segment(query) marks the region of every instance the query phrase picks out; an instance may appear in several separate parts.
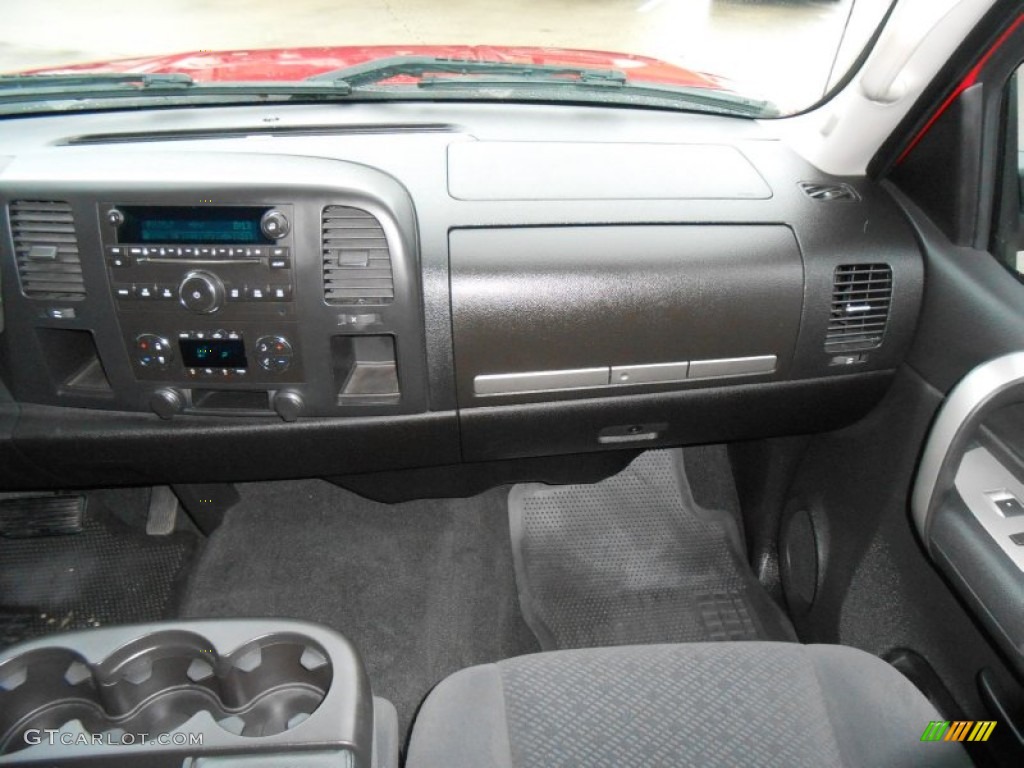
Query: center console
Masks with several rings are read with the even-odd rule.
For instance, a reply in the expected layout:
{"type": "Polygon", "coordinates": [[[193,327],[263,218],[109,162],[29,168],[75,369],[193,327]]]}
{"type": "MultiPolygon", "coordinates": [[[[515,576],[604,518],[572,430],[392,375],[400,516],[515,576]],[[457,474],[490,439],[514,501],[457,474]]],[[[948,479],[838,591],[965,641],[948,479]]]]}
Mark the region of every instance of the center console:
{"type": "Polygon", "coordinates": [[[144,167],[116,154],[102,167],[80,170],[92,180],[86,189],[65,168],[59,179],[17,185],[16,195],[5,200],[15,253],[3,282],[20,286],[20,296],[5,308],[9,332],[16,336],[20,365],[13,367],[11,386],[20,402],[154,412],[167,420],[179,414],[275,416],[291,422],[300,416],[388,415],[426,411],[426,364],[415,220],[407,192],[387,174],[347,163],[298,157],[228,155],[190,156],[188,160],[155,154],[146,154],[144,167]]]}
{"type": "Polygon", "coordinates": [[[256,399],[196,396],[196,389],[240,383],[264,385],[270,390],[304,383],[295,295],[293,205],[126,205],[104,204],[99,205],[100,231],[112,295],[118,310],[122,335],[137,380],[157,382],[173,381],[178,387],[161,387],[151,394],[149,407],[167,419],[179,411],[234,403],[236,409],[257,410],[268,404],[287,420],[302,414],[306,399],[292,389],[278,393],[265,405],[259,395],[256,399]]]}

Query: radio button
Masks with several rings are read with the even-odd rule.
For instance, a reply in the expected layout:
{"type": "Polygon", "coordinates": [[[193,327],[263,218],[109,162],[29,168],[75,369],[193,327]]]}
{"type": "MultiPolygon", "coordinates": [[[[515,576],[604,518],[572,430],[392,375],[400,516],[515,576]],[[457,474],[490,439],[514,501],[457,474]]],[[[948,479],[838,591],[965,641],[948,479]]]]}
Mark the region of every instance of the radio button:
{"type": "Polygon", "coordinates": [[[134,286],[129,284],[130,285],[115,285],[114,288],[115,296],[121,300],[131,300],[135,298],[134,293],[134,286]]]}
{"type": "Polygon", "coordinates": [[[178,298],[178,285],[159,284],[155,286],[156,299],[164,301],[172,301],[178,298]]]}
{"type": "Polygon", "coordinates": [[[145,248],[139,247],[130,247],[126,249],[129,256],[137,257],[144,255],[145,248]]]}
{"type": "Polygon", "coordinates": [[[243,288],[238,286],[229,286],[225,288],[227,301],[239,301],[245,299],[245,292],[243,288]]]}
{"type": "Polygon", "coordinates": [[[254,301],[263,301],[267,300],[268,294],[267,288],[264,286],[247,286],[245,294],[247,299],[254,301]]]}
{"type": "Polygon", "coordinates": [[[121,268],[130,267],[132,264],[132,257],[122,254],[110,255],[108,262],[111,268],[121,268]]]}
{"type": "Polygon", "coordinates": [[[287,257],[270,257],[269,264],[270,269],[288,269],[290,266],[290,259],[287,257]]]}
{"type": "Polygon", "coordinates": [[[274,301],[291,301],[293,290],[291,285],[276,285],[270,287],[270,298],[274,301]]]}
{"type": "Polygon", "coordinates": [[[195,249],[199,257],[210,257],[214,255],[215,249],[208,247],[199,247],[195,249]]]}
{"type": "Polygon", "coordinates": [[[156,296],[155,286],[143,284],[144,285],[135,285],[134,291],[136,299],[145,300],[154,299],[156,296]]]}

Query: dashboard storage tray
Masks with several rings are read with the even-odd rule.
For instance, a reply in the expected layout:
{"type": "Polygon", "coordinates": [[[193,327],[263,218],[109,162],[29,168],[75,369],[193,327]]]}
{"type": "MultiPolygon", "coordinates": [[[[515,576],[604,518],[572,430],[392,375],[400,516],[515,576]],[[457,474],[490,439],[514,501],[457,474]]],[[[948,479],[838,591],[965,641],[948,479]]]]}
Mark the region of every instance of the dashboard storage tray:
{"type": "Polygon", "coordinates": [[[98,629],[45,637],[7,649],[0,656],[0,765],[75,765],[81,763],[112,765],[212,765],[246,765],[246,757],[258,762],[276,754],[299,757],[303,764],[360,768],[391,762],[373,759],[374,711],[388,711],[372,698],[366,673],[356,651],[344,637],[319,625],[288,620],[212,620],[153,624],[98,629]]]}

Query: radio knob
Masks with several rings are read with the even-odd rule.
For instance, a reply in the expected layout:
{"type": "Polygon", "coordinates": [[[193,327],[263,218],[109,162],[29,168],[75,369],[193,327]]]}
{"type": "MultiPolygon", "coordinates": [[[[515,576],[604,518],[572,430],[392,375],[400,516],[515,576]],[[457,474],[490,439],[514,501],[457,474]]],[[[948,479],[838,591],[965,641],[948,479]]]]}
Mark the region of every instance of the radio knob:
{"type": "Polygon", "coordinates": [[[222,281],[214,274],[203,272],[190,272],[182,282],[179,289],[180,301],[183,306],[193,312],[205,314],[216,312],[223,303],[225,296],[225,290],[222,281]]]}
{"type": "Polygon", "coordinates": [[[262,217],[260,223],[261,230],[264,235],[270,239],[277,240],[286,236],[290,230],[290,224],[288,218],[279,210],[273,209],[266,212],[262,217]]]}
{"type": "Polygon", "coordinates": [[[109,224],[116,228],[121,226],[124,222],[125,218],[122,212],[115,208],[111,208],[106,214],[106,219],[109,224]]]}

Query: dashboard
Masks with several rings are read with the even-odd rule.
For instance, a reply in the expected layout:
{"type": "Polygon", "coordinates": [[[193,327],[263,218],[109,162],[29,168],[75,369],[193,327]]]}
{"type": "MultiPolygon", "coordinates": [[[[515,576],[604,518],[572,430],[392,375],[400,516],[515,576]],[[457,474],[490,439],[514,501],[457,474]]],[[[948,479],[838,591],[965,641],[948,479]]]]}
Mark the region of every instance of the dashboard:
{"type": "Polygon", "coordinates": [[[2,481],[7,488],[327,476],[806,433],[834,429],[859,419],[882,397],[912,338],[921,302],[923,271],[920,251],[900,209],[885,190],[864,178],[825,177],[773,137],[771,123],[620,108],[469,104],[370,104],[337,106],[257,107],[61,115],[0,121],[0,260],[4,329],[0,337],[2,481]]]}

